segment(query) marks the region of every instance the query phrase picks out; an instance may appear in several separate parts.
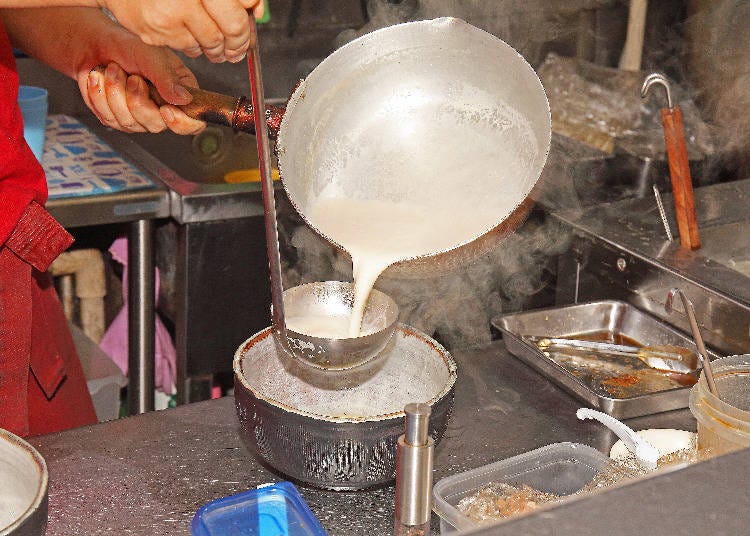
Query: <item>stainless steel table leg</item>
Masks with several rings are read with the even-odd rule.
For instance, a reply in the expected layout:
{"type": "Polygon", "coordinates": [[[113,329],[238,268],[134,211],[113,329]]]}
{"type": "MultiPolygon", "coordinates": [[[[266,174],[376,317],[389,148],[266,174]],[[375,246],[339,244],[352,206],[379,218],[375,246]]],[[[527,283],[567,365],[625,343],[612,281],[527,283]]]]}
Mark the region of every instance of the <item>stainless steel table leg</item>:
{"type": "Polygon", "coordinates": [[[128,372],[129,379],[128,392],[128,400],[129,414],[134,415],[154,410],[155,327],[155,282],[153,240],[153,220],[139,220],[130,224],[128,240],[128,332],[129,351],[128,372]]]}

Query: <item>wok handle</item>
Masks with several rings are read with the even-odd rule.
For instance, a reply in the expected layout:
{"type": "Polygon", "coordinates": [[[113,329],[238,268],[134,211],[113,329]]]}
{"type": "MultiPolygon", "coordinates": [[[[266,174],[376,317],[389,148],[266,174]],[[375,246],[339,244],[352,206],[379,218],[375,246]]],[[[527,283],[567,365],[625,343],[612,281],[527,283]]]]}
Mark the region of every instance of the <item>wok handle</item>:
{"type": "Polygon", "coordinates": [[[670,108],[663,108],[661,112],[669,166],[681,245],[692,250],[700,248],[700,243],[689,164],[684,136],[684,130],[681,111],[677,105],[670,108]]]}
{"type": "MultiPolygon", "coordinates": [[[[255,136],[255,124],[252,104],[249,98],[242,96],[232,96],[196,88],[186,87],[194,99],[189,103],[184,105],[176,105],[189,117],[214,124],[227,126],[239,131],[247,132],[255,136]]],[[[276,139],[285,109],[273,106],[266,106],[266,122],[270,139],[276,139]]],[[[159,93],[157,89],[150,81],[146,80],[150,98],[160,107],[168,103],[159,93]]],[[[105,67],[101,65],[92,69],[104,75],[105,67]]]]}

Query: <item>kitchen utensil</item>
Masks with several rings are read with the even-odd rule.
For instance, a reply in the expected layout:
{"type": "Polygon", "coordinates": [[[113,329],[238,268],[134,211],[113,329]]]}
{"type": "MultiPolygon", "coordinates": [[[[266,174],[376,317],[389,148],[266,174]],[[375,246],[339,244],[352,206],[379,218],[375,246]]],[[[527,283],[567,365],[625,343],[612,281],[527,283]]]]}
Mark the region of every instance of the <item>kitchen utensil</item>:
{"type": "Polygon", "coordinates": [[[0,429],[0,536],[42,536],[46,531],[48,512],[48,470],[44,459],[29,443],[4,429],[0,429]]]}
{"type": "Polygon", "coordinates": [[[642,59],[646,17],[648,9],[648,0],[630,0],[628,19],[625,42],[619,63],[619,68],[628,71],[640,71],[642,59]]]}
{"type": "MultiPolygon", "coordinates": [[[[255,119],[251,100],[244,96],[232,96],[197,88],[185,87],[193,98],[190,103],[177,106],[190,117],[209,123],[231,127],[235,130],[246,132],[255,136],[255,119]]],[[[265,116],[270,138],[275,138],[278,133],[284,109],[276,106],[266,105],[265,116]]],[[[157,89],[150,81],[146,80],[147,85],[151,99],[160,106],[169,104],[159,93],[157,89]]],[[[91,69],[103,75],[106,69],[102,64],[91,69]]]]}
{"type": "Polygon", "coordinates": [[[432,410],[428,433],[437,443],[444,433],[452,404],[457,365],[448,352],[436,342],[418,331],[399,324],[389,345],[379,358],[356,368],[333,374],[303,365],[277,348],[270,327],[254,335],[238,348],[233,365],[235,376],[235,402],[242,436],[248,447],[263,461],[289,477],[318,487],[341,490],[362,489],[392,482],[396,477],[397,439],[405,430],[404,406],[415,401],[428,404],[432,410]]]}
{"type": "MultiPolygon", "coordinates": [[[[317,368],[340,370],[359,366],[377,355],[392,336],[398,314],[398,308],[394,301],[382,293],[371,293],[375,302],[369,307],[370,315],[368,325],[373,331],[360,336],[342,339],[320,337],[287,329],[285,321],[285,295],[283,288],[273,181],[271,167],[270,145],[265,117],[265,105],[262,82],[259,50],[257,44],[249,54],[248,62],[254,120],[257,130],[256,135],[263,202],[272,299],[272,319],[275,337],[280,346],[292,356],[317,368]],[[382,314],[382,318],[372,319],[373,314],[382,314]]],[[[287,296],[294,299],[294,314],[303,317],[329,312],[332,304],[340,315],[342,311],[350,313],[353,307],[352,293],[348,286],[330,282],[291,288],[287,296]]]]}
{"type": "MultiPolygon", "coordinates": [[[[529,196],[542,170],[550,144],[550,111],[542,85],[530,65],[512,48],[499,39],[459,19],[445,18],[396,25],[369,33],[341,47],[319,64],[294,92],[287,105],[277,143],[282,182],[294,206],[309,225],[338,246],[337,236],[326,236],[309,210],[319,199],[340,198],[408,204],[435,215],[446,211],[455,216],[454,225],[466,224],[464,239],[448,248],[404,260],[385,270],[388,275],[422,277],[452,269],[486,252],[524,220],[532,204],[529,196]]],[[[417,223],[431,229],[446,224],[446,218],[434,217],[417,223]]]]}
{"type": "Polygon", "coordinates": [[[641,90],[641,96],[645,99],[652,85],[657,84],[664,86],[667,99],[667,107],[661,110],[669,166],[681,245],[692,250],[700,248],[700,240],[694,202],[693,192],[686,146],[684,136],[684,130],[681,111],[679,107],[673,104],[669,84],[663,75],[656,73],[652,73],[645,78],[641,90]]]}
{"type": "Polygon", "coordinates": [[[658,209],[665,231],[668,241],[672,242],[673,237],[670,225],[666,215],[660,192],[656,184],[652,185],[654,194],[658,209]]]}
{"type": "MultiPolygon", "coordinates": [[[[696,434],[687,430],[665,429],[652,429],[640,430],[636,432],[637,435],[655,447],[658,451],[660,458],[685,449],[695,448],[696,434]]],[[[610,458],[615,459],[622,459],[627,458],[629,450],[625,443],[621,440],[617,440],[610,449],[610,458]]]]}
{"type": "Polygon", "coordinates": [[[654,343],[695,348],[690,337],[661,320],[625,302],[614,300],[603,300],[507,314],[492,320],[492,325],[499,330],[509,352],[573,395],[592,407],[620,419],[625,419],[687,407],[691,387],[697,380],[695,375],[674,374],[652,369],[639,360],[611,356],[605,359],[587,358],[580,359],[567,353],[559,354],[555,351],[544,352],[523,336],[536,333],[561,337],[578,337],[582,334],[600,334],[604,340],[646,340],[654,343]]]}
{"type": "Polygon", "coordinates": [[[673,310],[673,304],[674,296],[679,294],[683,304],[684,309],[689,321],[695,344],[698,350],[698,354],[700,358],[704,374],[711,393],[718,397],[719,396],[717,391],[711,366],[711,361],[702,338],[695,314],[693,304],[679,288],[674,288],[669,291],[665,305],[665,311],[670,314],[673,310]]]}
{"type": "Polygon", "coordinates": [[[434,449],[434,441],[429,435],[429,421],[431,410],[429,405],[422,403],[409,403],[404,407],[405,419],[405,433],[398,438],[397,476],[396,485],[395,526],[394,536],[415,536],[419,534],[425,535],[430,533],[432,479],[434,449]]]}
{"type": "MultiPolygon", "coordinates": [[[[373,289],[370,294],[365,311],[360,337],[340,338],[326,338],[303,334],[287,327],[286,338],[291,348],[292,354],[315,367],[332,370],[342,370],[365,363],[383,350],[393,335],[398,320],[399,310],[394,300],[383,292],[373,289]]],[[[284,291],[283,299],[286,318],[292,318],[296,316],[311,317],[344,317],[348,319],[351,314],[354,298],[353,285],[347,282],[329,281],[311,283],[290,288],[284,291]]]]}
{"type": "Polygon", "coordinates": [[[553,338],[528,336],[528,339],[536,343],[538,347],[544,351],[550,348],[558,350],[565,349],[607,355],[630,356],[641,360],[652,368],[669,372],[674,372],[686,374],[698,371],[698,359],[694,351],[685,348],[672,345],[665,345],[638,347],[604,342],[565,338],[553,338]]]}
{"type": "Polygon", "coordinates": [[[581,420],[592,419],[600,422],[606,426],[622,440],[630,452],[634,454],[638,462],[645,468],[651,470],[656,469],[660,451],[622,422],[604,413],[587,408],[579,408],[576,413],[577,418],[581,420]]]}

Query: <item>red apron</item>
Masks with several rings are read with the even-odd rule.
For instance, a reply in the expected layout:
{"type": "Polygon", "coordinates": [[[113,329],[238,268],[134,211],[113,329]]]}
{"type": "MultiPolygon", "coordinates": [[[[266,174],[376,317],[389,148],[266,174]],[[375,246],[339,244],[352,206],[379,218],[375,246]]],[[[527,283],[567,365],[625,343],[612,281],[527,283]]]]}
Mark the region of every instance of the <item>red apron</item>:
{"type": "Polygon", "coordinates": [[[52,432],[96,422],[96,417],[84,376],[62,308],[46,271],[49,264],[72,243],[73,239],[42,207],[48,195],[43,169],[24,140],[21,112],[17,104],[18,79],[13,53],[4,28],[0,23],[0,427],[22,436],[52,432]]]}

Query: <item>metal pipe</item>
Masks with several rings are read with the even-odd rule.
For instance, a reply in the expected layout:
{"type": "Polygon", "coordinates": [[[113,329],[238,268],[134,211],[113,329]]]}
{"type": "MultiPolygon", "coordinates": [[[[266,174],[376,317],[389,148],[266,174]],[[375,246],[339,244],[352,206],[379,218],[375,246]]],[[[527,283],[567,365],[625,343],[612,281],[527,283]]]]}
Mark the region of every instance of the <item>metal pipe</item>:
{"type": "Polygon", "coordinates": [[[128,408],[131,415],[153,411],[154,403],[155,331],[155,286],[153,240],[153,221],[144,219],[131,222],[128,235],[128,264],[127,268],[128,284],[128,408]]]}

